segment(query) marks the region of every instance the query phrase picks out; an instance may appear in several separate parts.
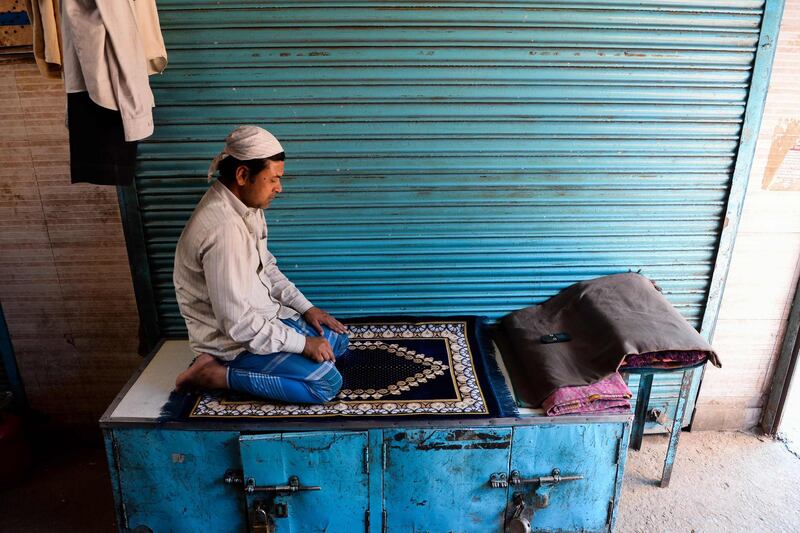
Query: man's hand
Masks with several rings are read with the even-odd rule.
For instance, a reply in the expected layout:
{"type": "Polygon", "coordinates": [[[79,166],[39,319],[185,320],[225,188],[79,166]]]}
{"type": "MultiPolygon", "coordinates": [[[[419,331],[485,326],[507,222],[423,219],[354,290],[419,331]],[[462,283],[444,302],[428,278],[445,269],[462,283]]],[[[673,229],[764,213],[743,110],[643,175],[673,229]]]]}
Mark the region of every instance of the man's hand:
{"type": "Polygon", "coordinates": [[[332,348],[328,341],[323,337],[306,337],[305,344],[302,354],[308,358],[318,363],[326,361],[334,362],[335,359],[332,348]]]}
{"type": "Polygon", "coordinates": [[[340,322],[326,312],[316,307],[312,307],[303,314],[305,321],[315,329],[319,335],[323,335],[322,324],[328,327],[334,332],[342,334],[347,333],[346,327],[340,322]]]}

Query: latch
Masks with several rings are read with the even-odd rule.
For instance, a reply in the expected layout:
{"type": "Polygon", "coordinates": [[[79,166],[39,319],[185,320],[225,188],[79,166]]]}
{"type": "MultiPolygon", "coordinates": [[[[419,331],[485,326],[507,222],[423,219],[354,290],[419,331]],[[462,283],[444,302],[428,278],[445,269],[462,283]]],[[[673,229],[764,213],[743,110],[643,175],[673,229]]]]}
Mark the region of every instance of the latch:
{"type": "Polygon", "coordinates": [[[583,476],[561,476],[559,468],[552,469],[551,476],[544,476],[526,479],[521,477],[520,473],[516,470],[512,471],[509,480],[509,484],[515,487],[526,484],[532,484],[536,485],[534,492],[534,506],[539,509],[546,508],[549,504],[549,494],[553,487],[562,482],[579,480],[583,479],[583,476]]]}
{"type": "Polygon", "coordinates": [[[231,470],[226,471],[223,479],[224,483],[231,485],[242,485],[245,493],[250,494],[257,492],[263,492],[279,494],[288,494],[301,491],[317,491],[321,490],[321,486],[304,486],[300,484],[299,477],[295,475],[290,476],[287,484],[281,485],[257,486],[254,478],[250,477],[245,480],[241,470],[231,470]]]}
{"type": "Polygon", "coordinates": [[[513,470],[508,477],[502,472],[490,474],[489,485],[494,488],[520,487],[529,484],[534,485],[532,507],[526,503],[526,493],[519,491],[514,493],[507,516],[505,533],[529,533],[531,529],[531,523],[534,513],[534,509],[542,509],[548,507],[551,490],[557,485],[566,481],[572,481],[584,479],[581,475],[562,476],[558,468],[552,470],[550,475],[524,479],[518,470],[513,470]]]}
{"type": "Polygon", "coordinates": [[[242,470],[227,470],[222,481],[227,484],[241,486],[246,494],[267,493],[267,499],[254,500],[250,515],[250,531],[254,531],[271,533],[275,531],[274,519],[288,517],[288,504],[274,501],[277,496],[284,496],[303,491],[321,491],[321,486],[302,486],[297,475],[290,476],[287,483],[279,485],[258,486],[255,479],[251,477],[244,480],[242,470]]]}
{"type": "Polygon", "coordinates": [[[257,486],[254,478],[247,478],[244,487],[244,491],[249,494],[257,492],[263,492],[279,494],[288,494],[303,491],[317,491],[321,490],[321,486],[301,486],[298,476],[290,476],[288,483],[289,484],[283,485],[257,486]]]}

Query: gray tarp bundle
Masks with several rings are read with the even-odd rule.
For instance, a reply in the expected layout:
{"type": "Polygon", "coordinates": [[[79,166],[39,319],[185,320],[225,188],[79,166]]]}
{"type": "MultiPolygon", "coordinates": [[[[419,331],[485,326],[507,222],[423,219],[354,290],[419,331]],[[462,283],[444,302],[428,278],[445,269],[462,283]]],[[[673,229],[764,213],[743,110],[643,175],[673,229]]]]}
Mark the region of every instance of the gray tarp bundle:
{"type": "Polygon", "coordinates": [[[714,365],[721,366],[714,350],[665,298],[648,278],[636,273],[627,273],[607,276],[574,284],[540,305],[530,307],[511,313],[502,319],[501,328],[506,350],[512,351],[506,358],[518,394],[530,405],[537,406],[559,387],[588,385],[616,372],[627,355],[668,351],[703,351],[714,365]],[[540,341],[541,336],[565,332],[571,337],[571,341],[546,344],[540,341]]]}

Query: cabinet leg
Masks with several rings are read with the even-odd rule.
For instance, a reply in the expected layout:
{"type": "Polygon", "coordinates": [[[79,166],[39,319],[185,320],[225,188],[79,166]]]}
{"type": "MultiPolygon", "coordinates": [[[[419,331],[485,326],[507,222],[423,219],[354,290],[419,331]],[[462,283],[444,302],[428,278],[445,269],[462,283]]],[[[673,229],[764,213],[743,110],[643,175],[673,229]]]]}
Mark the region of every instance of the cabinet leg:
{"type": "Polygon", "coordinates": [[[670,435],[660,486],[665,487],[669,486],[672,471],[676,456],[677,448],[683,421],[688,401],[688,397],[691,389],[692,374],[692,370],[686,370],[683,374],[678,401],[670,435]]]}
{"type": "Polygon", "coordinates": [[[637,400],[635,408],[635,413],[631,433],[630,448],[637,451],[640,450],[646,421],[647,408],[649,403],[653,379],[653,374],[641,374],[638,387],[637,400]]]}

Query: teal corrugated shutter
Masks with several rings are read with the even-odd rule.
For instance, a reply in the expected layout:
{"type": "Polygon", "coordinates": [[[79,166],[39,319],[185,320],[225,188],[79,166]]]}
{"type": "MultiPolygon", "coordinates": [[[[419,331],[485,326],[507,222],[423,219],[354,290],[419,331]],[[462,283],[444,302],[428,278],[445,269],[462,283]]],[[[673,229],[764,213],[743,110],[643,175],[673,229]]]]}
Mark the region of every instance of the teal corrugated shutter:
{"type": "MultiPolygon", "coordinates": [[[[155,136],[140,147],[137,184],[162,333],[185,335],[171,280],[174,247],[181,229],[205,189],[205,169],[231,128],[244,123],[261,124],[281,138],[288,156],[283,196],[269,210],[270,246],[284,272],[317,304],[339,315],[477,313],[494,317],[541,301],[578,280],[635,269],[657,281],[671,302],[696,326],[702,318],[739,140],[763,7],[760,1],[635,1],[385,2],[221,2],[206,0],[162,0],[158,5],[171,63],[165,74],[151,78],[157,100],[155,136]]],[[[654,396],[674,394],[674,383],[657,384],[654,396]]]]}

